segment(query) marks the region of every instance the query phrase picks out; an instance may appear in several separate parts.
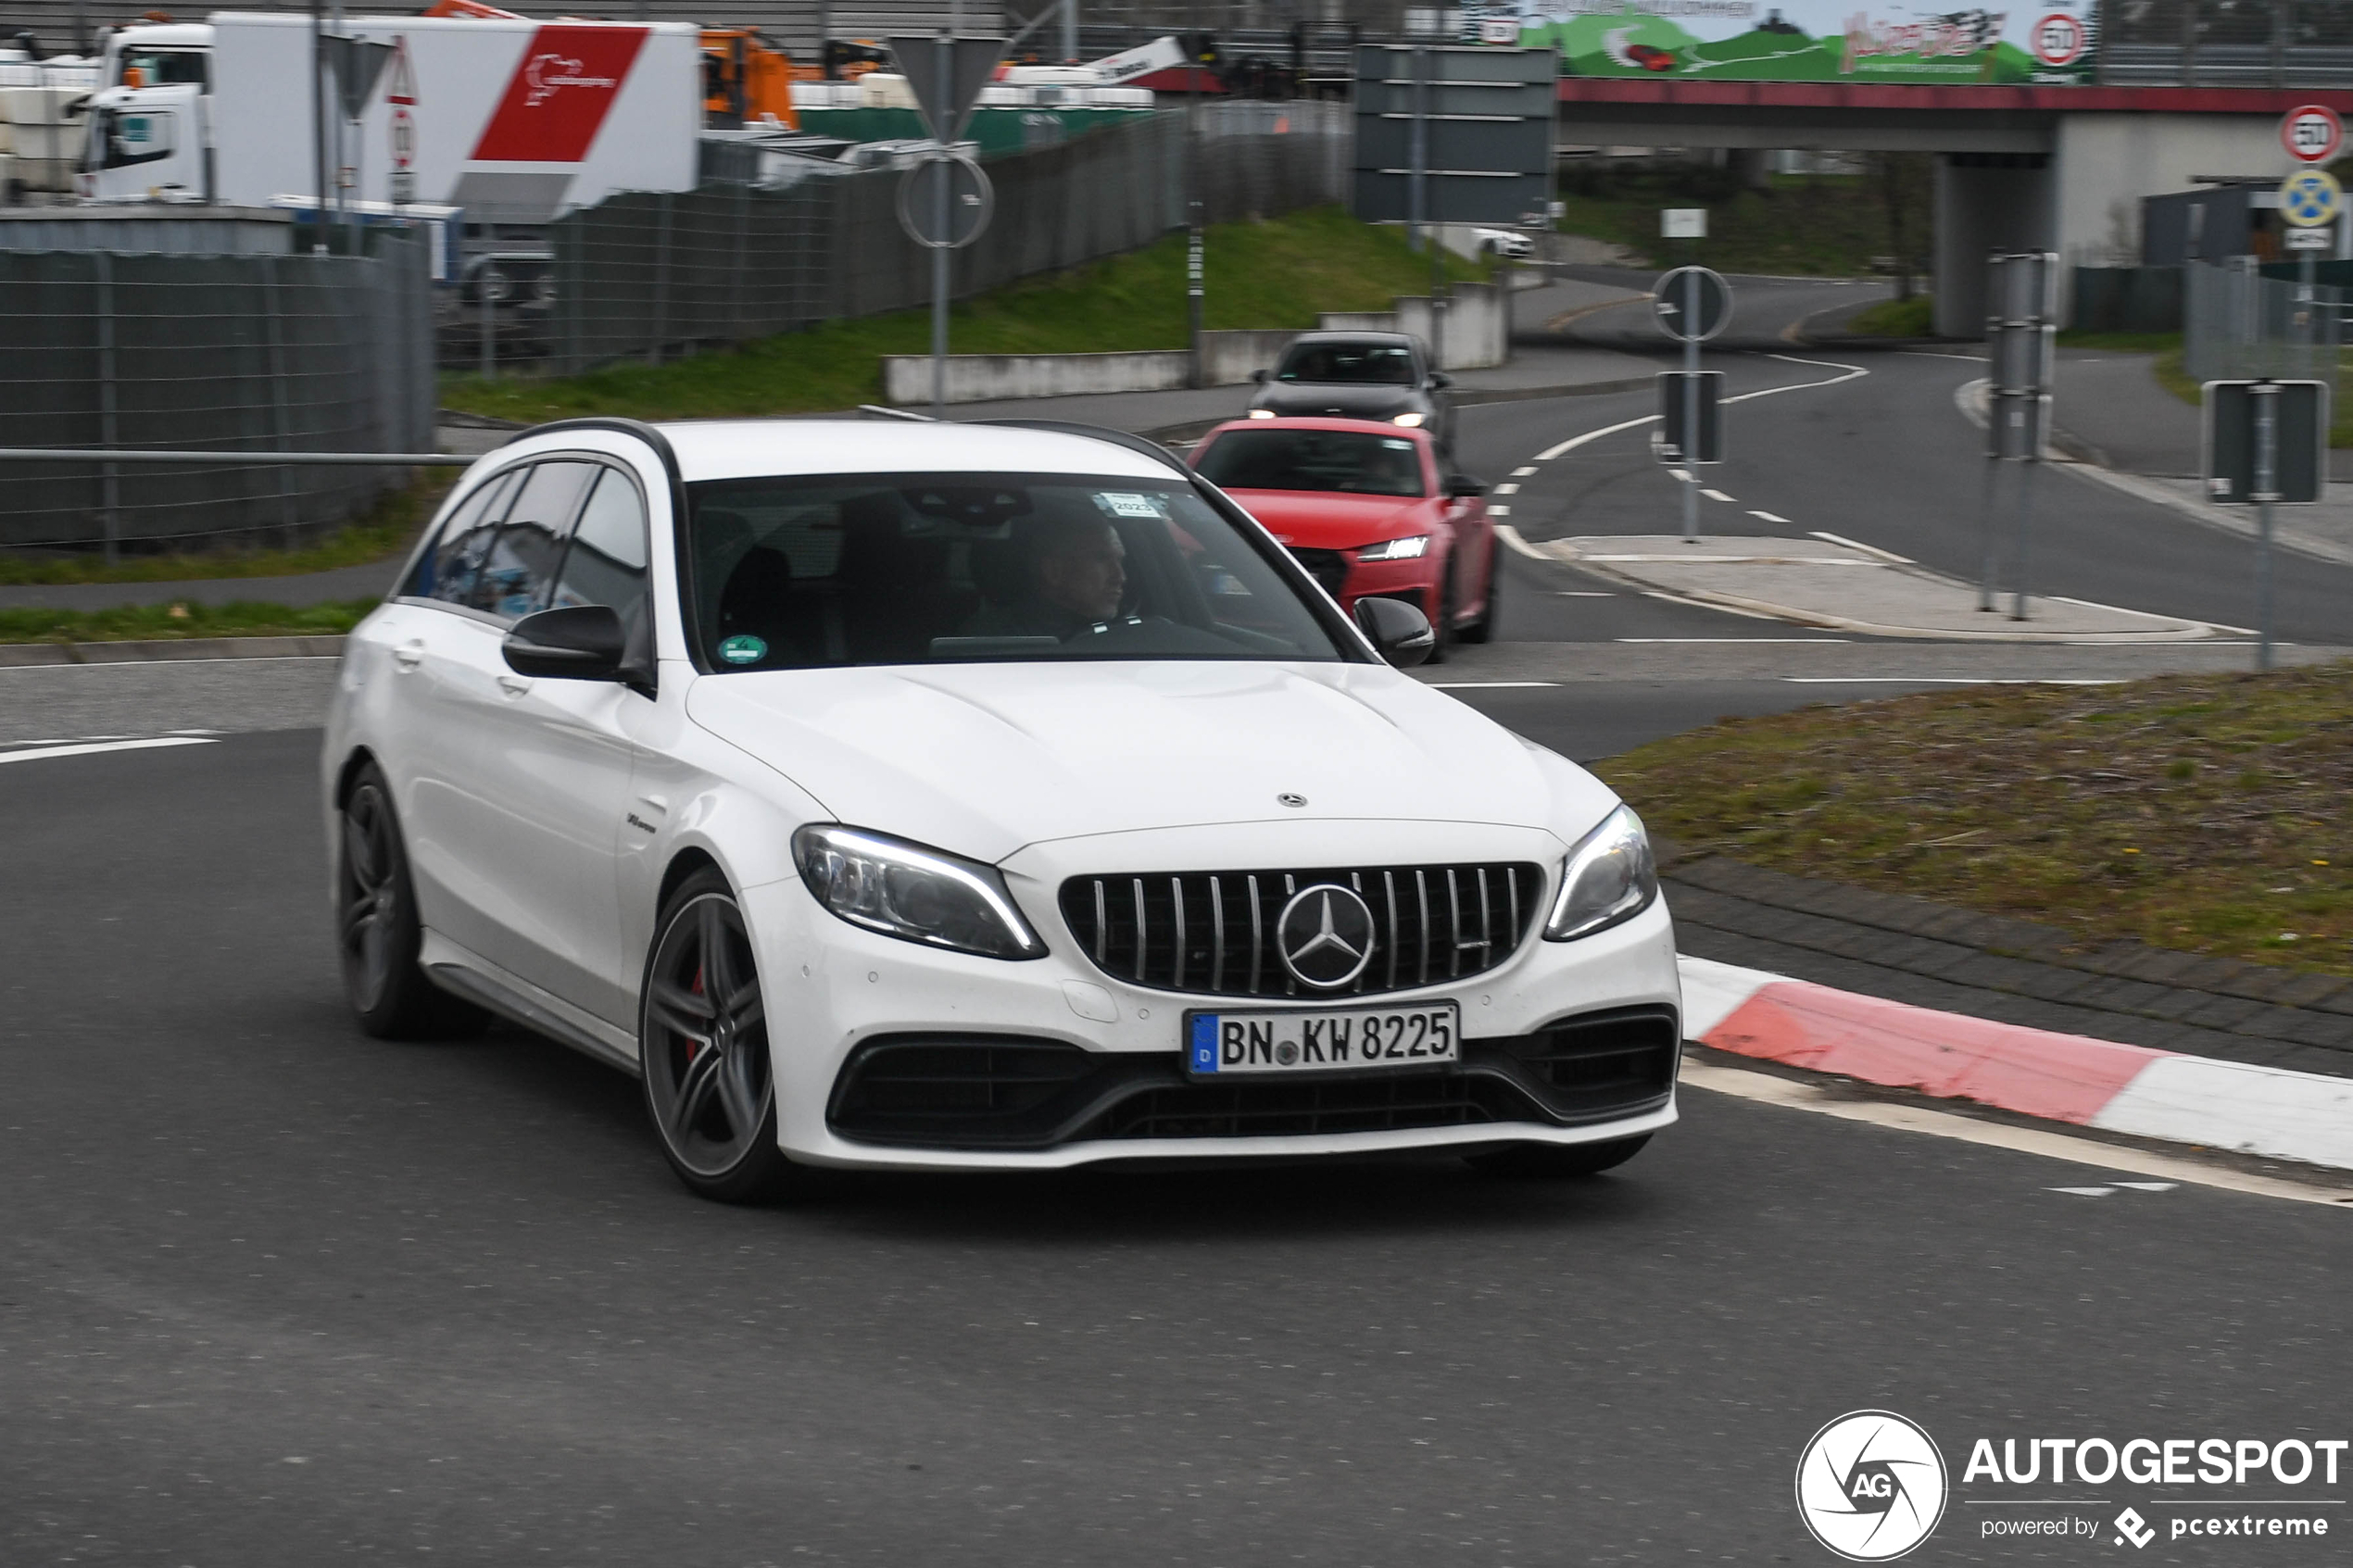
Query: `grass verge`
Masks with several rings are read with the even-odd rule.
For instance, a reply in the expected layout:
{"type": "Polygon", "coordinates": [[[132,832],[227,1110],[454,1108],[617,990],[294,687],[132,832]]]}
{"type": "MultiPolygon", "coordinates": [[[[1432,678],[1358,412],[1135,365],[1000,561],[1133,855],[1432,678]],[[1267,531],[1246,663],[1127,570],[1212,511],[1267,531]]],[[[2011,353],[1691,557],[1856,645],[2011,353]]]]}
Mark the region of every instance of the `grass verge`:
{"type": "Polygon", "coordinates": [[[91,612],[40,608],[0,608],[0,644],[59,644],[225,637],[337,634],[347,632],[381,602],[371,597],[298,608],[245,600],[220,605],[183,604],[125,607],[91,612]]]}
{"type": "Polygon", "coordinates": [[[2092,942],[2117,938],[2338,973],[2353,972],[2353,663],[2260,674],[2169,677],[2103,687],[1982,687],[1719,722],[1595,766],[1657,829],[1687,850],[1721,852],[1754,864],[2059,925],[2092,942]]]}
{"type": "Polygon", "coordinates": [[[1862,309],[1848,320],[1844,330],[1856,335],[1907,339],[1933,337],[1933,301],[1929,295],[1917,295],[1908,299],[1882,301],[1862,309]]]}
{"type": "MultiPolygon", "coordinates": [[[[618,364],[574,377],[541,379],[444,378],[443,406],[488,416],[531,421],[598,413],[653,419],[762,415],[844,409],[882,398],[880,358],[885,355],[927,353],[930,312],[916,310],[834,322],[664,365],[618,364]]],[[[1339,207],[1321,207],[1260,222],[1214,225],[1205,233],[1205,324],[1210,328],[1313,328],[1319,312],[1386,310],[1395,295],[1428,293],[1430,262],[1407,248],[1401,230],[1358,223],[1339,207]]],[[[1172,234],[1142,250],[1061,273],[1022,281],[956,306],[951,312],[950,348],[955,353],[1113,352],[1181,347],[1188,342],[1185,236],[1172,234]]],[[[1449,256],[1449,277],[1478,282],[1485,270],[1449,256]]]]}
{"type": "Polygon", "coordinates": [[[419,478],[405,488],[386,494],[369,511],[317,544],[292,549],[248,549],[129,556],[110,565],[96,551],[44,553],[0,550],[0,585],[36,585],[258,578],[306,574],[387,559],[408,548],[455,482],[455,472],[419,478]]]}

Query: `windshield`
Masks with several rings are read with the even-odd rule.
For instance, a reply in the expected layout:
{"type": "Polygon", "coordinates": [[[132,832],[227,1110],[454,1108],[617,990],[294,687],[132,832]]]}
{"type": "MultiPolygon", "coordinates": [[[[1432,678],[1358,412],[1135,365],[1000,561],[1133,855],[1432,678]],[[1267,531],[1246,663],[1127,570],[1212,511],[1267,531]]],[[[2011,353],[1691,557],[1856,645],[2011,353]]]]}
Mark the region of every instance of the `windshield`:
{"type": "Polygon", "coordinates": [[[1299,429],[1232,430],[1214,438],[1196,458],[1196,466],[1205,478],[1226,489],[1311,491],[1408,497],[1426,495],[1420,456],[1412,439],[1367,433],[1299,429]]]}
{"type": "Polygon", "coordinates": [[[689,538],[695,631],[706,666],[717,671],[889,664],[1045,659],[1342,659],[1327,607],[1315,608],[1251,540],[1189,486],[1171,481],[979,473],[752,478],[691,484],[689,538]]]}
{"type": "Polygon", "coordinates": [[[149,87],[180,84],[204,85],[207,78],[208,53],[202,51],[181,49],[133,48],[125,50],[119,60],[124,75],[134,68],[142,72],[142,85],[149,87]]]}
{"type": "Polygon", "coordinates": [[[1276,373],[1278,382],[1413,385],[1416,380],[1411,350],[1400,345],[1333,343],[1294,345],[1286,355],[1276,373]]]}

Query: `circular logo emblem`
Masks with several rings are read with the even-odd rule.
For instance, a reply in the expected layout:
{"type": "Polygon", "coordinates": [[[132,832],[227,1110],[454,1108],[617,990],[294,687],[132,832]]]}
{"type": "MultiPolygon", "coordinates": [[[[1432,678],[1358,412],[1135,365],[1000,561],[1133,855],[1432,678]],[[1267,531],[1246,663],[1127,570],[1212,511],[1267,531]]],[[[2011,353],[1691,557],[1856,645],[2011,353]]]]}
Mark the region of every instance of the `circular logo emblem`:
{"type": "Polygon", "coordinates": [[[2075,18],[2062,14],[2045,15],[2035,23],[2032,34],[2032,49],[2037,59],[2046,66],[2060,67],[2073,63],[2082,56],[2086,47],[2086,34],[2082,24],[2075,18]]]}
{"type": "Polygon", "coordinates": [[[1285,792],[1277,795],[1278,804],[1293,809],[1303,808],[1308,804],[1306,797],[1295,793],[1285,792]]]}
{"type": "Polygon", "coordinates": [[[1318,989],[1335,989],[1353,982],[1370,961],[1375,926],[1370,909],[1362,897],[1347,887],[1324,883],[1304,889],[1290,897],[1276,922],[1275,935],[1278,955],[1289,972],[1302,984],[1318,989]]]}
{"type": "Polygon", "coordinates": [[[769,647],[762,638],[748,634],[738,634],[727,638],[719,644],[718,651],[722,659],[731,664],[740,665],[756,663],[765,657],[769,647]]]}
{"type": "Polygon", "coordinates": [[[1840,1417],[1820,1429],[1806,1445],[1797,1466],[1795,1488],[1799,1513],[1812,1536],[1831,1553],[1853,1562],[1880,1562],[1901,1557],[1923,1542],[1936,1527],[1947,1501],[1948,1481],[1942,1455],[1924,1429],[1902,1416],[1881,1411],[1861,1411],[1840,1417]]]}

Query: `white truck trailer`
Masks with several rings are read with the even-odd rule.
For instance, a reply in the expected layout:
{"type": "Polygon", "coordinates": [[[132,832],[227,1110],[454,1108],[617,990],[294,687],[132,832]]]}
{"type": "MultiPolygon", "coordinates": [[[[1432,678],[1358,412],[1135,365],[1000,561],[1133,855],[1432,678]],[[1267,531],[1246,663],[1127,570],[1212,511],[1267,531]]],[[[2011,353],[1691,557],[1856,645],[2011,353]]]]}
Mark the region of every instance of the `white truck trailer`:
{"type": "Polygon", "coordinates": [[[538,224],[620,191],[687,191],[696,184],[703,91],[699,32],[691,25],[360,16],[345,19],[346,37],[390,48],[363,100],[349,118],[331,85],[321,94],[312,19],[305,15],[218,12],[203,23],[128,27],[108,37],[79,187],[85,199],[202,201],[258,207],[317,195],[321,172],[356,204],[430,204],[464,209],[468,227],[538,224]]]}

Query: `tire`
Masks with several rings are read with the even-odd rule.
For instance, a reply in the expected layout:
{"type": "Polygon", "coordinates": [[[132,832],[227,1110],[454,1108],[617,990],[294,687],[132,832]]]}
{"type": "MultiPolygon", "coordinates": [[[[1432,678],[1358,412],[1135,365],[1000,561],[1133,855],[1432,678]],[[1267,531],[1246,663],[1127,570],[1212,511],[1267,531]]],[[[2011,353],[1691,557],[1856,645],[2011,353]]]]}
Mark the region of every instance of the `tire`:
{"type": "Polygon", "coordinates": [[[806,1174],[778,1148],[774,1085],[760,982],[739,907],[724,875],[706,867],[676,888],[660,914],[641,990],[639,1031],[641,1074],[647,1110],[663,1153],[682,1183],[699,1196],[725,1203],[747,1204],[773,1201],[800,1184],[806,1174]]]}
{"type": "Polygon", "coordinates": [[[1432,650],[1423,662],[1429,665],[1445,664],[1457,639],[1456,621],[1458,614],[1458,602],[1453,564],[1451,557],[1441,586],[1438,615],[1432,622],[1433,641],[1432,650]]]}
{"type": "Polygon", "coordinates": [[[1458,641],[1469,645],[1487,645],[1493,639],[1500,589],[1500,561],[1491,542],[1488,568],[1488,579],[1480,617],[1475,624],[1457,633],[1458,641]]]}
{"type": "Polygon", "coordinates": [[[380,770],[371,762],[356,777],[343,805],[336,869],[336,938],[346,997],[363,1031],[382,1039],[464,1038],[481,1034],[492,1021],[488,1012],[432,985],[419,963],[422,930],[409,862],[389,786],[380,770]]]}
{"type": "Polygon", "coordinates": [[[1642,1150],[1651,1138],[1651,1134],[1608,1141],[1567,1146],[1534,1144],[1516,1144],[1466,1155],[1465,1161],[1481,1173],[1519,1178],[1561,1178],[1592,1176],[1623,1164],[1642,1150]]]}

